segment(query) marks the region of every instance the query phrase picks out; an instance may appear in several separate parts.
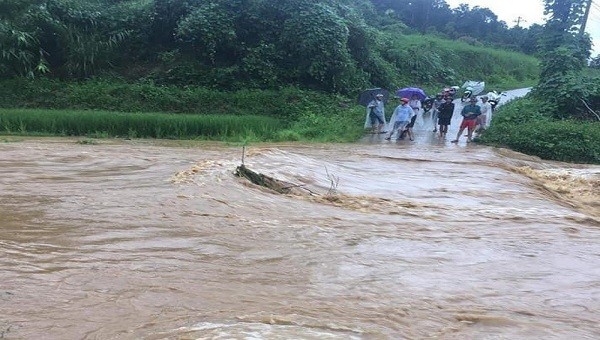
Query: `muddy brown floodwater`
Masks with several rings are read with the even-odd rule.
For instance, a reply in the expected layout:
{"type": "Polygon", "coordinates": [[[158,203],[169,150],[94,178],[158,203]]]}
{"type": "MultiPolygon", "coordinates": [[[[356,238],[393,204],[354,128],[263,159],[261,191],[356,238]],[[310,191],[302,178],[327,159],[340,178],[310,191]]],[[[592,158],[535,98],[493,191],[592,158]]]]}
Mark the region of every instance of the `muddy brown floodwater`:
{"type": "Polygon", "coordinates": [[[415,143],[378,141],[379,135],[351,145],[307,144],[249,146],[246,152],[246,167],[296,186],[293,194],[281,195],[232,175],[241,158],[241,148],[214,143],[100,140],[97,145],[77,143],[75,139],[5,137],[0,147],[0,338],[13,339],[589,339],[600,339],[600,167],[548,162],[504,150],[437,141],[423,129],[415,143]]]}

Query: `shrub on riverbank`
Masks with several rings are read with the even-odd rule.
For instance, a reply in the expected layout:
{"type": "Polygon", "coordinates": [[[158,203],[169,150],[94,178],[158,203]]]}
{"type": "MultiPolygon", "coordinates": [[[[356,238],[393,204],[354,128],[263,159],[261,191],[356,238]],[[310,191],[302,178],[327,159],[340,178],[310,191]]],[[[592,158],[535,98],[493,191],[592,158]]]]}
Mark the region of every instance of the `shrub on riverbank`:
{"type": "Polygon", "coordinates": [[[546,159],[571,162],[600,164],[600,122],[579,121],[571,120],[554,120],[539,110],[542,106],[532,98],[528,97],[505,104],[499,108],[494,115],[491,127],[477,140],[485,144],[510,148],[514,150],[546,159]]]}

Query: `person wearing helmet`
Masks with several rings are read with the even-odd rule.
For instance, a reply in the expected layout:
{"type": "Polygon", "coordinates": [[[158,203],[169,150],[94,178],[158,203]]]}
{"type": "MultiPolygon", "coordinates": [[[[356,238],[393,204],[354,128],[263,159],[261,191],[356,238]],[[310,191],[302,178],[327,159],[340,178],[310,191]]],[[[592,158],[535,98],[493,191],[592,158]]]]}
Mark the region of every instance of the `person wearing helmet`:
{"type": "Polygon", "coordinates": [[[468,138],[467,142],[471,142],[472,138],[473,132],[477,123],[477,117],[481,115],[481,109],[479,105],[477,105],[477,98],[473,96],[469,101],[470,103],[462,109],[461,114],[463,116],[463,120],[460,126],[457,136],[455,140],[451,141],[453,143],[458,143],[460,137],[465,129],[468,129],[467,138],[468,138]]]}
{"type": "Polygon", "coordinates": [[[371,123],[372,129],[372,133],[384,133],[383,128],[386,124],[385,117],[385,109],[383,100],[384,96],[382,93],[378,93],[375,97],[375,99],[370,102],[367,106],[369,113],[369,118],[371,123]]]}
{"type": "MultiPolygon", "coordinates": [[[[390,130],[389,135],[384,139],[390,140],[395,131],[399,131],[398,132],[397,140],[402,139],[402,133],[408,125],[411,118],[414,114],[414,110],[410,107],[408,98],[400,98],[400,103],[394,111],[390,120],[390,125],[393,127],[390,130]]],[[[412,141],[412,135],[411,138],[412,141]]]]}

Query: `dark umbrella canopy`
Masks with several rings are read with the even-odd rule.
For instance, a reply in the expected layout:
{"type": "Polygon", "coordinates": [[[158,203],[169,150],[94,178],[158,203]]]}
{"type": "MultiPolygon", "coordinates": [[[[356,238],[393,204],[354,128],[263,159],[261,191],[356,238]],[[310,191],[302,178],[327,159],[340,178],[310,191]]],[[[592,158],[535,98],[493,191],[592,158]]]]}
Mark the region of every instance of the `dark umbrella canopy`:
{"type": "Polygon", "coordinates": [[[359,97],[358,102],[359,104],[363,106],[367,106],[369,102],[370,102],[375,99],[376,94],[383,94],[384,98],[383,97],[384,102],[388,100],[389,96],[389,92],[387,90],[380,88],[371,88],[373,89],[368,89],[362,92],[359,97]]]}
{"type": "Polygon", "coordinates": [[[423,90],[419,88],[413,87],[407,87],[409,88],[405,88],[397,90],[396,93],[397,96],[402,98],[406,98],[410,99],[415,95],[417,96],[419,100],[423,100],[427,98],[427,96],[423,90]]]}

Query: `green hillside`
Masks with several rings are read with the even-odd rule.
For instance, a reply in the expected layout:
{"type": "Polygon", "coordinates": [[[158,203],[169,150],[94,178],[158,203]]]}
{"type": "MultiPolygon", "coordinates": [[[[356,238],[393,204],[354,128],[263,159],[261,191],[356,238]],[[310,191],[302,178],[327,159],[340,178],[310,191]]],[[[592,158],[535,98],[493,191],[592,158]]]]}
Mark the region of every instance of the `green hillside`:
{"type": "MultiPolygon", "coordinates": [[[[247,89],[275,89],[292,85],[300,88],[353,96],[366,87],[379,86],[391,89],[409,84],[435,88],[441,85],[461,83],[468,78],[488,79],[495,86],[515,82],[527,83],[536,79],[538,71],[534,58],[507,52],[499,52],[498,48],[482,49],[484,43],[476,38],[463,35],[455,42],[415,34],[416,30],[395,17],[378,1],[356,0],[334,0],[325,2],[312,0],[116,0],[8,0],[0,2],[0,76],[7,78],[18,76],[33,78],[45,77],[67,81],[80,81],[99,78],[111,81],[185,87],[202,87],[224,91],[247,89]]],[[[489,16],[482,16],[479,9],[446,13],[448,9],[444,1],[438,1],[435,8],[449,23],[467,20],[463,17],[469,13],[472,36],[492,41],[499,36],[509,39],[511,31],[486,27],[492,22],[489,16]]]]}
{"type": "MultiPolygon", "coordinates": [[[[298,117],[296,109],[286,108],[286,102],[277,99],[279,91],[286,94],[293,88],[307,92],[313,91],[334,96],[334,91],[315,90],[306,84],[282,84],[265,89],[249,86],[224,87],[208,83],[210,79],[207,75],[203,85],[185,85],[143,78],[132,79],[116,75],[104,75],[81,80],[75,79],[62,80],[50,77],[27,78],[21,77],[0,80],[0,106],[9,107],[65,109],[94,109],[132,112],[139,111],[157,111],[206,114],[212,112],[236,114],[255,113],[266,105],[276,112],[280,117],[298,117]],[[206,103],[219,102],[218,109],[206,103]]],[[[380,33],[382,56],[369,61],[377,65],[371,67],[379,72],[371,74],[372,82],[366,82],[349,92],[336,94],[350,99],[356,98],[363,89],[373,87],[383,87],[392,91],[401,87],[420,86],[432,95],[444,86],[460,85],[468,79],[485,80],[488,89],[501,90],[533,86],[539,74],[539,63],[536,58],[519,53],[469,45],[463,42],[456,42],[425,35],[403,35],[384,32],[380,33]]],[[[158,65],[146,70],[151,74],[158,65]]]]}

